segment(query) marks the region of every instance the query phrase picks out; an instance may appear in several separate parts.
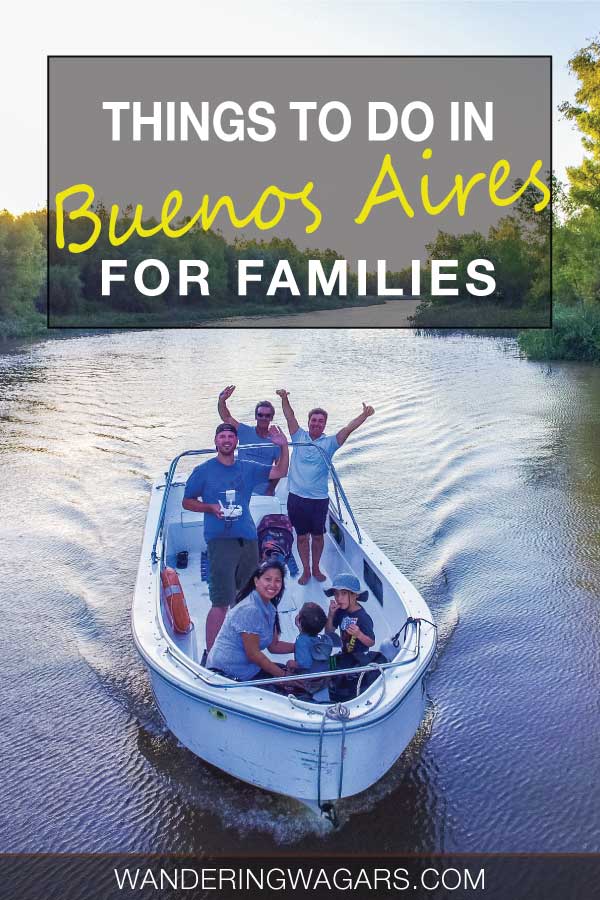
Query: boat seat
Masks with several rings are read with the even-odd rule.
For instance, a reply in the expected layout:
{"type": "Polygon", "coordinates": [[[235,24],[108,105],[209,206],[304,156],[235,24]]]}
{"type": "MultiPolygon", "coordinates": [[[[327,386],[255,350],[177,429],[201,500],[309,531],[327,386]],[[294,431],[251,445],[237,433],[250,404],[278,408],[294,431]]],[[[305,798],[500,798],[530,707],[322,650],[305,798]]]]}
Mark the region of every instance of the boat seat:
{"type": "Polygon", "coordinates": [[[282,504],[279,498],[275,496],[253,495],[251,499],[250,510],[255,523],[257,526],[265,515],[278,514],[287,514],[287,509],[282,504]]]}
{"type": "Polygon", "coordinates": [[[204,519],[204,513],[187,510],[183,508],[181,510],[181,526],[184,527],[202,526],[204,519]]]}

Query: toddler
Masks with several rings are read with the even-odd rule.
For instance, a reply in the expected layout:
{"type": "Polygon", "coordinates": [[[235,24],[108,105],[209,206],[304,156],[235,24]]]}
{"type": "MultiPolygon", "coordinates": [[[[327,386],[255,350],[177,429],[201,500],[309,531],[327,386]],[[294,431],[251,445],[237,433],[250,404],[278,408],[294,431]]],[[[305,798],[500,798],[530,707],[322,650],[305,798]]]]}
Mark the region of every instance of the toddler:
{"type": "MultiPolygon", "coordinates": [[[[288,668],[296,674],[311,674],[317,672],[324,672],[329,670],[329,661],[334,647],[341,647],[341,639],[335,634],[321,634],[327,620],[327,616],[323,610],[317,603],[307,602],[301,608],[296,618],[296,624],[300,632],[295,642],[294,649],[294,659],[288,663],[288,668]]],[[[313,695],[324,686],[326,679],[310,679],[303,683],[303,688],[313,695]]]]}

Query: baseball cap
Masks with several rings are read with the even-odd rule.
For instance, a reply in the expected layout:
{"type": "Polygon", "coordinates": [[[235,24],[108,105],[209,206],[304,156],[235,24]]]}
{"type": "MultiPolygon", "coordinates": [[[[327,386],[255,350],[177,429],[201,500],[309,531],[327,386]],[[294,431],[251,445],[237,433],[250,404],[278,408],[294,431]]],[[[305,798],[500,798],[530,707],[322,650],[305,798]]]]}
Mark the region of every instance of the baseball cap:
{"type": "Polygon", "coordinates": [[[229,431],[237,436],[237,430],[234,426],[229,423],[221,422],[217,427],[215,432],[215,436],[220,433],[225,431],[229,431]]]}
{"type": "Polygon", "coordinates": [[[363,590],[359,579],[352,573],[346,572],[335,575],[332,582],[332,587],[324,590],[325,595],[330,597],[334,595],[335,590],[346,590],[358,594],[357,600],[361,602],[368,600],[368,590],[363,590]]]}

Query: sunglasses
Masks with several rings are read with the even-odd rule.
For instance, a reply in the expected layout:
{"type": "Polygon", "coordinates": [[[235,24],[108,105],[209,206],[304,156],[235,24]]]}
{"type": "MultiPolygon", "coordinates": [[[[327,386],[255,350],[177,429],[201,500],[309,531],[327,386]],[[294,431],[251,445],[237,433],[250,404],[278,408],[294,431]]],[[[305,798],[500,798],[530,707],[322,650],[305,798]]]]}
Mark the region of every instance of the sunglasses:
{"type": "Polygon", "coordinates": [[[271,413],[257,413],[255,418],[264,418],[269,419],[273,418],[273,414],[271,413]]]}

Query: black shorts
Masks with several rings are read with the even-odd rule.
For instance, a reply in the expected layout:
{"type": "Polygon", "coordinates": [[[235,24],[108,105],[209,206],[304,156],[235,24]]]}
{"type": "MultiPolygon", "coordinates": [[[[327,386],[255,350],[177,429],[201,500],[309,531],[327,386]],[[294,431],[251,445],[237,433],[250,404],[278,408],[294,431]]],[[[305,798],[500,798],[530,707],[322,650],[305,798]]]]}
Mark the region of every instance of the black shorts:
{"type": "Polygon", "coordinates": [[[326,521],[329,504],[329,498],[318,499],[304,498],[291,493],[288,496],[287,509],[290,520],[299,537],[307,534],[316,535],[324,535],[326,528],[326,521]]]}

